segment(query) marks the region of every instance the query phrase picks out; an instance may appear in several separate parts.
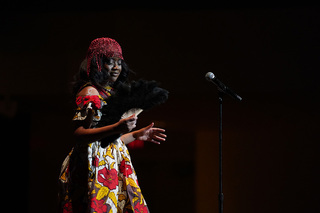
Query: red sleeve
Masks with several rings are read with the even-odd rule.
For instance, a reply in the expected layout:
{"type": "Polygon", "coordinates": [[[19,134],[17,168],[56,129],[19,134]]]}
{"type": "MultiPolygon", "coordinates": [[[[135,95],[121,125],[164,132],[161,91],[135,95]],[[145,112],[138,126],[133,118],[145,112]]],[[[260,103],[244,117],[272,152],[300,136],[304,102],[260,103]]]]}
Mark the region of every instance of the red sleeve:
{"type": "Polygon", "coordinates": [[[94,95],[92,96],[78,96],[76,99],[76,103],[78,107],[83,108],[89,103],[93,103],[93,107],[96,109],[101,109],[101,101],[99,97],[100,96],[94,95]]]}

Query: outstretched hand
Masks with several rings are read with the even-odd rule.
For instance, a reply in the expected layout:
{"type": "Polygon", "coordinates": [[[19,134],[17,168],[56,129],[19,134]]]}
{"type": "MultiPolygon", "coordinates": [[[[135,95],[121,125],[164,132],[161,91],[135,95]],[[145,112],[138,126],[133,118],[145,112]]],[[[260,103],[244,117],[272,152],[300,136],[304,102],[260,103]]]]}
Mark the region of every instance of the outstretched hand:
{"type": "Polygon", "coordinates": [[[152,142],[158,144],[165,141],[167,136],[163,133],[165,133],[165,130],[161,128],[154,128],[154,123],[151,123],[150,125],[134,132],[134,138],[137,140],[147,141],[152,142]]]}

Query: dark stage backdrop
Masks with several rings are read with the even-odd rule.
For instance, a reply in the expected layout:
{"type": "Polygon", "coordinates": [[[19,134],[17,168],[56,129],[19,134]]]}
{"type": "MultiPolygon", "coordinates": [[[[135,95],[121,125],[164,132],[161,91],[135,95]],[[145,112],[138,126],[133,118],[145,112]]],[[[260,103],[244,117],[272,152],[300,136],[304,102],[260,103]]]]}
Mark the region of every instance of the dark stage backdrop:
{"type": "Polygon", "coordinates": [[[57,180],[61,164],[73,145],[70,126],[73,114],[69,88],[72,77],[76,72],[92,39],[105,36],[115,38],[122,46],[125,60],[136,73],[132,79],[158,80],[162,86],[170,91],[170,97],[167,103],[139,116],[138,126],[142,127],[153,121],[158,125],[167,129],[168,140],[161,145],[147,144],[141,150],[131,150],[134,165],[145,197],[152,212],[218,212],[218,104],[216,87],[205,80],[204,75],[211,71],[243,97],[243,101],[238,103],[225,96],[224,109],[224,175],[225,213],[278,213],[319,212],[319,116],[319,56],[320,49],[319,12],[318,8],[230,8],[166,9],[145,8],[135,9],[106,8],[95,11],[75,10],[53,11],[48,8],[43,11],[3,11],[0,17],[1,44],[0,53],[1,70],[0,78],[2,154],[4,195],[7,199],[6,208],[18,212],[56,212],[57,196],[57,180]]]}

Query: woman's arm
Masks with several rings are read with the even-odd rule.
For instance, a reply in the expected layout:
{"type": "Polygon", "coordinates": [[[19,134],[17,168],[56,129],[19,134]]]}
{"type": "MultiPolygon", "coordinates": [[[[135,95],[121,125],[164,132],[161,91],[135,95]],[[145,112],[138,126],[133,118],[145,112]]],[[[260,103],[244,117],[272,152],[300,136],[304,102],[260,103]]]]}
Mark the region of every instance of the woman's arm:
{"type": "Polygon", "coordinates": [[[120,139],[126,144],[128,144],[134,141],[135,140],[140,140],[152,142],[158,144],[165,141],[167,136],[163,133],[165,133],[165,130],[160,128],[153,128],[154,124],[155,123],[151,123],[150,125],[141,129],[122,135],[120,139]]]}
{"type": "Polygon", "coordinates": [[[136,127],[136,122],[137,118],[134,114],[128,118],[124,119],[123,119],[118,122],[114,124],[98,128],[87,128],[83,125],[80,125],[75,129],[74,134],[75,137],[77,142],[84,143],[90,143],[104,138],[115,134],[121,134],[130,132],[132,129],[136,127]]]}
{"type": "MultiPolygon", "coordinates": [[[[74,121],[76,126],[74,131],[73,134],[77,142],[82,143],[90,143],[104,138],[115,134],[121,134],[129,132],[136,126],[137,117],[134,115],[125,119],[123,119],[118,122],[114,124],[98,128],[91,128],[92,123],[94,114],[94,111],[89,109],[85,120],[79,121],[74,121]]],[[[81,90],[78,94],[78,96],[98,96],[99,92],[93,87],[92,86],[88,86],[81,90]]]]}

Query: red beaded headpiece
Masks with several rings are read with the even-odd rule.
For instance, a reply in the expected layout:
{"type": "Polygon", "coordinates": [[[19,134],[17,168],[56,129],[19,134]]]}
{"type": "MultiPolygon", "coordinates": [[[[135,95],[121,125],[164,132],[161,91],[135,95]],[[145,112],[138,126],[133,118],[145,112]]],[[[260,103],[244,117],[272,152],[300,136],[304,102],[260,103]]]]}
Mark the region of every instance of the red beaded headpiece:
{"type": "Polygon", "coordinates": [[[113,39],[109,38],[98,38],[94,40],[93,40],[90,45],[87,54],[86,59],[87,57],[87,71],[88,77],[90,72],[90,67],[92,59],[95,58],[98,69],[98,71],[101,71],[101,58],[104,54],[105,57],[117,57],[123,59],[121,46],[120,46],[118,42],[113,39]]]}

